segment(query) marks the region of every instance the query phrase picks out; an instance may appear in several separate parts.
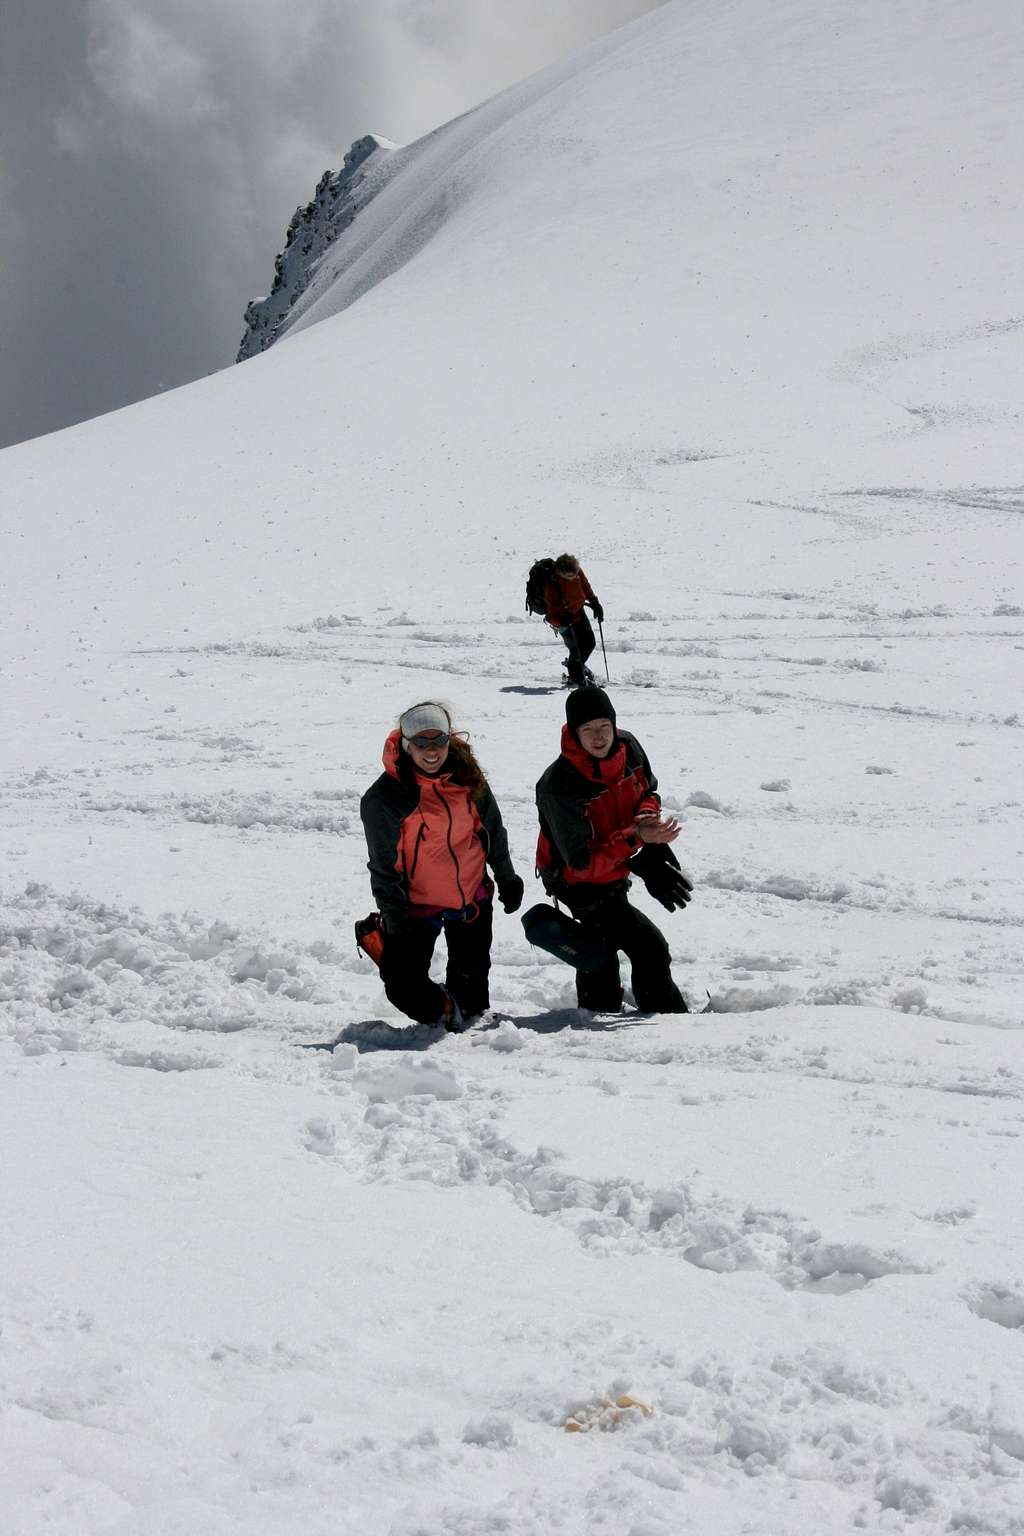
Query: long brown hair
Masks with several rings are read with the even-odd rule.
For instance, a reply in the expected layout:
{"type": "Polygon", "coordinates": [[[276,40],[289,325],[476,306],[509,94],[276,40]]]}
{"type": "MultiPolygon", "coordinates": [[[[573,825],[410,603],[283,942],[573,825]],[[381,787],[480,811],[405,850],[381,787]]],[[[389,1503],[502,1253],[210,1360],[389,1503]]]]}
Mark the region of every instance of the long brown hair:
{"type": "Polygon", "coordinates": [[[468,788],[474,800],[481,800],[488,786],[485,775],[467,739],[461,734],[457,735],[453,734],[449,742],[449,761],[452,761],[451,776],[455,782],[468,788]]]}

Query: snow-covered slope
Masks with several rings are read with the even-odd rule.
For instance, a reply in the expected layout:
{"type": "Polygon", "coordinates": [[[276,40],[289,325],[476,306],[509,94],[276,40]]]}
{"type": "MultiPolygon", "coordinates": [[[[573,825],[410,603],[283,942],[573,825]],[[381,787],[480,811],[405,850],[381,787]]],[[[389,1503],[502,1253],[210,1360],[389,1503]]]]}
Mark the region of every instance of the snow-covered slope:
{"type": "MultiPolygon", "coordinates": [[[[434,579],[460,560],[460,611],[482,617],[520,581],[495,569],[494,529],[516,529],[515,562],[560,527],[569,541],[621,552],[623,522],[644,511],[650,607],[715,582],[737,559],[700,535],[722,507],[756,532],[741,556],[764,564],[758,526],[778,545],[770,502],[887,488],[960,491],[1019,484],[1020,300],[1020,10],[1014,5],[895,4],[765,7],[752,3],[671,5],[425,139],[337,242],[295,308],[292,335],[269,356],[90,425],[3,455],[3,497],[15,545],[3,572],[5,623],[90,635],[104,624],[142,636],[226,638],[275,617],[294,623],[338,605],[365,612],[394,597],[407,563],[434,579]],[[437,538],[438,515],[456,519],[463,525],[452,540],[437,538]],[[403,538],[360,539],[367,524],[403,538]]],[[[923,573],[935,602],[950,574],[943,567],[923,573]]]]}
{"type": "Polygon", "coordinates": [[[0,1505],[5,1533],[457,1536],[963,1530],[1020,1536],[1024,1503],[1024,1398],[1021,735],[1022,580],[1022,15],[1010,0],[693,2],[665,8],[382,161],[381,183],[319,257],[271,349],[191,387],[0,455],[0,1020],[0,1313],[0,1505]],[[570,974],[527,949],[516,919],[497,919],[490,1026],[457,1040],[402,1029],[350,935],[369,901],[357,807],[395,713],[417,697],[447,697],[488,767],[523,874],[533,865],[533,783],[558,746],[560,647],[521,611],[529,562],[564,547],[578,551],[602,597],[615,703],[650,752],[698,889],[686,916],[662,914],[682,985],[713,1011],[687,1020],[590,1020],[574,1010],[570,974]],[[565,1434],[564,1420],[589,1406],[612,1433],[565,1434]],[[629,1394],[653,1409],[616,1412],[600,1400],[629,1394]],[[346,1034],[334,1055],[298,1048],[346,1034]]]}

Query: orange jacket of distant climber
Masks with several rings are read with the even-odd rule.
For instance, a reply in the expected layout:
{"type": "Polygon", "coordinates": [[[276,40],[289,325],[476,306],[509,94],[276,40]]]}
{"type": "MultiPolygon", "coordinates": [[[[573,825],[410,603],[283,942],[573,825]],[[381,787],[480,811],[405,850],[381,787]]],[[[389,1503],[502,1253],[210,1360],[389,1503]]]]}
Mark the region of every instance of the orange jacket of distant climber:
{"type": "Polygon", "coordinates": [[[572,576],[556,576],[544,586],[545,620],[554,627],[559,628],[578,619],[586,603],[595,600],[595,595],[583,569],[579,568],[572,576]]]}

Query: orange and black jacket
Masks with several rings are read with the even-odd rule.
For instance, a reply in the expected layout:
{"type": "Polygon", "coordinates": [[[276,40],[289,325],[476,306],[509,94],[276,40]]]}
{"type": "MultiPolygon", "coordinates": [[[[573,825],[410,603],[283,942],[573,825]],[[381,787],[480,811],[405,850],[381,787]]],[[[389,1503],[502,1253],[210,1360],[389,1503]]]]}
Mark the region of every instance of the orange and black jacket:
{"type": "Polygon", "coordinates": [[[576,574],[570,577],[556,576],[544,586],[545,621],[557,628],[579,619],[585,604],[595,601],[595,595],[583,570],[579,569],[576,574]]]}
{"type": "Polygon", "coordinates": [[[584,751],[567,725],[562,728],[561,755],[543,774],[535,790],[540,823],[536,865],[548,891],[580,884],[609,884],[629,878],[631,857],[642,847],[633,827],[638,814],[657,813],[660,808],[657,781],[643,748],[630,733],[618,731],[610,754],[599,760],[584,751]]]}
{"type": "Polygon", "coordinates": [[[419,772],[408,755],[400,750],[400,733],[396,729],[387,738],[383,752],[384,771],[361,799],[360,811],[368,848],[372,891],[380,914],[425,916],[464,909],[490,896],[493,889],[485,868],[489,865],[499,886],[515,877],[501,816],[489,786],[479,799],[444,771],[432,776],[419,772]]]}

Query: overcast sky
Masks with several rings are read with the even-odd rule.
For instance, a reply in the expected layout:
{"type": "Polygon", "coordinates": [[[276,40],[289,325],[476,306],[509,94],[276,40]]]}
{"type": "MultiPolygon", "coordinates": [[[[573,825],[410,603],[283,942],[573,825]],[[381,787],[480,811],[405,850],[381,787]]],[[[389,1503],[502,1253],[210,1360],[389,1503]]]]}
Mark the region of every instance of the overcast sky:
{"type": "Polygon", "coordinates": [[[38,435],[187,381],[231,362],[241,336],[246,301],[269,287],[290,214],[308,199],[322,170],[338,167],[349,143],[369,130],[409,142],[563,53],[650,10],[658,0],[0,0],[0,446],[38,435]]]}

